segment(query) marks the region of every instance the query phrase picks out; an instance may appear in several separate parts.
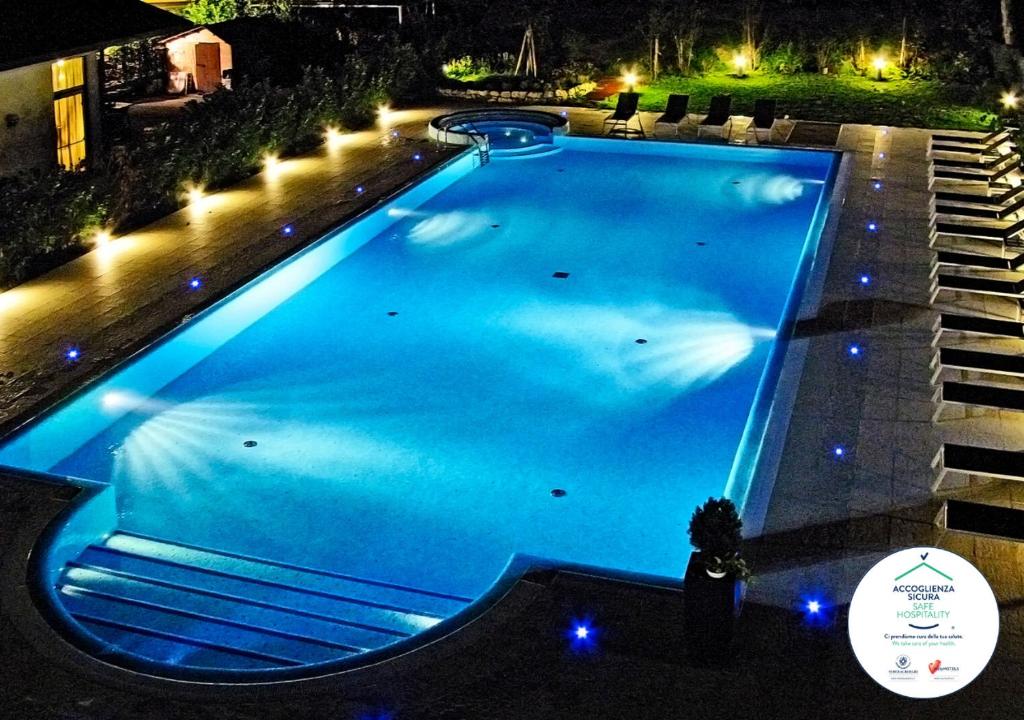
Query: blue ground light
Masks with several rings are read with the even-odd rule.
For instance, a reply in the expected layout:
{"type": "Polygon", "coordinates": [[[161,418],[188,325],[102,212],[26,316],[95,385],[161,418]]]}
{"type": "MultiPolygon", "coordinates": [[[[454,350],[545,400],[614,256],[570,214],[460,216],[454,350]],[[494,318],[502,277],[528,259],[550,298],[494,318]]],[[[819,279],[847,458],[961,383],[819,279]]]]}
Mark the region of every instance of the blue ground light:
{"type": "Polygon", "coordinates": [[[202,285],[202,280],[198,277],[194,277],[190,279],[188,285],[191,290],[198,290],[202,285]]]}
{"type": "Polygon", "coordinates": [[[285,236],[289,236],[293,234],[294,228],[292,224],[285,224],[281,229],[281,234],[285,236]]]}
{"type": "Polygon", "coordinates": [[[570,648],[574,653],[581,654],[588,654],[596,651],[598,646],[598,641],[600,633],[599,629],[595,626],[590,618],[585,618],[581,620],[573,620],[565,633],[570,643],[570,648]]]}
{"type": "MultiPolygon", "coordinates": [[[[686,570],[685,527],[694,505],[725,492],[740,456],[738,476],[746,478],[744,437],[763,437],[749,422],[756,399],[770,401],[776,378],[765,372],[804,260],[816,249],[816,216],[836,158],[830,153],[569,139],[561,150],[527,159],[502,159],[478,168],[468,156],[264,276],[0,447],[0,464],[108,483],[115,489],[117,533],[97,542],[132,556],[167,583],[175,566],[143,559],[165,556],[186,566],[204,549],[286,563],[360,579],[306,578],[327,594],[348,596],[356,583],[362,600],[404,608],[413,593],[418,613],[385,613],[350,604],[343,619],[417,634],[450,617],[491,589],[516,554],[678,579],[686,570]]],[[[103,625],[103,640],[160,663],[222,668],[212,656],[149,636],[131,639],[103,625]]],[[[395,634],[353,637],[349,626],[320,627],[310,616],[341,611],[313,596],[301,600],[292,630],[360,648],[394,642],[395,634]]],[[[277,637],[278,651],[304,665],[337,650],[277,637]]],[[[583,648],[603,638],[591,622],[552,628],[583,648]]],[[[78,584],[124,584],[123,578],[72,567],[69,578],[78,584]]],[[[270,592],[204,574],[218,595],[270,592]]],[[[100,600],[72,591],[57,600],[91,613],[100,600]]],[[[223,600],[189,597],[194,616],[223,610],[223,600]]],[[[198,620],[173,614],[165,635],[194,632],[198,620]]],[[[207,641],[241,641],[238,631],[221,626],[207,641]]],[[[256,572],[251,566],[221,556],[226,573],[256,572]]],[[[169,589],[152,585],[153,604],[171,601],[169,589]]],[[[119,605],[126,625],[148,611],[119,605]]]]}
{"type": "Polygon", "coordinates": [[[832,449],[832,455],[838,460],[843,458],[846,456],[847,452],[843,445],[835,445],[832,449]]]}
{"type": "Polygon", "coordinates": [[[818,589],[800,594],[797,600],[796,609],[801,617],[801,621],[804,626],[812,628],[823,628],[831,626],[833,622],[835,609],[833,605],[828,601],[826,593],[818,589]]]}
{"type": "Polygon", "coordinates": [[[70,362],[77,362],[80,358],[81,352],[77,347],[73,347],[66,350],[65,355],[66,360],[70,362]]]}
{"type": "Polygon", "coordinates": [[[858,279],[859,283],[863,286],[867,286],[871,284],[871,277],[867,274],[861,274],[858,279]]]}
{"type": "Polygon", "coordinates": [[[851,343],[847,349],[848,354],[852,357],[857,358],[863,354],[863,350],[862,346],[857,343],[851,343]]]}

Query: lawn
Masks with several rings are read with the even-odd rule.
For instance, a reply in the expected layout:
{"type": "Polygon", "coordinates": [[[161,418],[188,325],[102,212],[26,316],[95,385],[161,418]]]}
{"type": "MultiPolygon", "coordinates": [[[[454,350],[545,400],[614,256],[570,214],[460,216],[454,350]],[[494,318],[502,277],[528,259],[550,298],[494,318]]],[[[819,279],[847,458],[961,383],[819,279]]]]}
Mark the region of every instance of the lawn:
{"type": "MultiPolygon", "coordinates": [[[[775,98],[778,102],[778,113],[796,119],[900,126],[976,130],[989,128],[997,118],[992,113],[969,102],[969,92],[955,89],[935,81],[893,79],[882,82],[855,75],[830,76],[807,74],[785,76],[753,74],[740,78],[722,73],[693,78],[664,77],[654,84],[637,86],[636,90],[642,93],[641,110],[663,111],[669,93],[690,94],[690,108],[699,111],[706,109],[712,96],[718,94],[732,94],[734,114],[750,115],[757,98],[775,98]]],[[[612,107],[618,96],[611,96],[601,104],[612,107]]]]}

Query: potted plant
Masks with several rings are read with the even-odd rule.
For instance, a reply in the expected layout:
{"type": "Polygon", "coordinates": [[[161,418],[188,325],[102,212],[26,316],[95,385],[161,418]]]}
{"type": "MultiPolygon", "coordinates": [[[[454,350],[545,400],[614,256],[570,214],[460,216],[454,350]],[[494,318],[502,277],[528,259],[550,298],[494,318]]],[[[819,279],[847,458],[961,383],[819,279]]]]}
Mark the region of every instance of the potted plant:
{"type": "Polygon", "coordinates": [[[734,503],[727,499],[709,498],[704,504],[696,508],[690,520],[689,529],[690,542],[696,551],[692,553],[684,581],[683,593],[685,608],[686,636],[691,662],[704,665],[721,665],[728,661],[736,621],[746,581],[750,576],[749,568],[740,556],[742,537],[742,523],[734,503]]]}
{"type": "Polygon", "coordinates": [[[708,575],[717,580],[731,574],[742,580],[747,579],[750,574],[746,564],[739,556],[742,539],[742,523],[735,506],[731,500],[724,498],[719,499],[709,498],[703,505],[696,508],[691,518],[688,530],[691,544],[698,552],[694,554],[703,565],[708,575]]]}

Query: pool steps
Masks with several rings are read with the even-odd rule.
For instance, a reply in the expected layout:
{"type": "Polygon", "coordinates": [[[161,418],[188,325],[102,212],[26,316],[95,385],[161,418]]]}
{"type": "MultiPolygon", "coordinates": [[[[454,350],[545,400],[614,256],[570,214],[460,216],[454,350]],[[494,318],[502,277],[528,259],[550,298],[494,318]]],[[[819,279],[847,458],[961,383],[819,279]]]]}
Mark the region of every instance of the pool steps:
{"type": "Polygon", "coordinates": [[[385,646],[426,629],[466,607],[473,599],[119,531],[97,544],[88,546],[77,558],[65,564],[55,585],[63,606],[84,629],[116,650],[179,666],[221,669],[259,669],[297,666],[339,659],[385,646]]]}

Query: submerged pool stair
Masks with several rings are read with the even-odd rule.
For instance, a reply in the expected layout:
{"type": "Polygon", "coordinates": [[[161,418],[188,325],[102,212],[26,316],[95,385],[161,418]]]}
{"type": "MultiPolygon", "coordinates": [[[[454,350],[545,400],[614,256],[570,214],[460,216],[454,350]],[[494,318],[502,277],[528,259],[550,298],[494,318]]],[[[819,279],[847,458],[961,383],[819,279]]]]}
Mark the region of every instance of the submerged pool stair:
{"type": "Polygon", "coordinates": [[[250,670],[298,666],[340,659],[382,647],[427,629],[464,608],[473,599],[263,559],[124,532],[115,532],[101,543],[91,545],[63,568],[55,587],[65,609],[89,633],[119,652],[177,666],[224,670],[250,670]]]}

